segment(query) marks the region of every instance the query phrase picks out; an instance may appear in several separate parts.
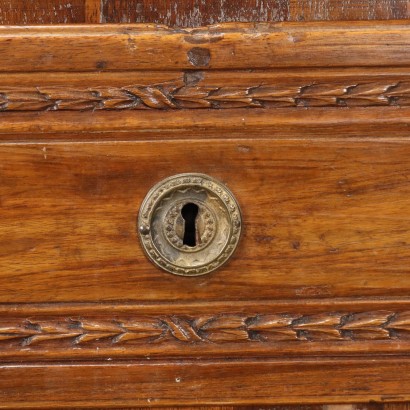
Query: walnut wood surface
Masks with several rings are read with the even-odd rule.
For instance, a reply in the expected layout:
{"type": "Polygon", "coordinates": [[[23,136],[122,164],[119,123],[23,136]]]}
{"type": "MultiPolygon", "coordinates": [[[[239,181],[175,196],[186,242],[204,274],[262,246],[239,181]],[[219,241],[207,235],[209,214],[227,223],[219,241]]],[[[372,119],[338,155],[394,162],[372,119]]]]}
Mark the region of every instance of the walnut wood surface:
{"type": "MultiPolygon", "coordinates": [[[[406,21],[386,23],[341,23],[258,25],[238,24],[208,28],[175,30],[153,25],[128,26],[0,28],[0,295],[0,407],[7,408],[111,408],[190,405],[262,405],[404,401],[410,398],[409,219],[410,196],[409,175],[409,29],[406,21]],[[224,181],[236,196],[243,210],[244,232],[240,247],[228,265],[213,274],[195,278],[176,277],[154,268],[143,255],[136,234],[136,215],[146,192],[161,179],[180,172],[202,172],[224,181]]],[[[101,11],[95,1],[86,2],[86,18],[96,22],[101,11]]]]}
{"type": "Polygon", "coordinates": [[[0,0],[0,24],[5,25],[27,25],[38,24],[85,23],[85,17],[84,0],[29,0],[0,0]]]}
{"type": "Polygon", "coordinates": [[[183,29],[177,30],[151,25],[76,26],[40,27],[0,27],[0,72],[49,71],[173,70],[206,69],[259,69],[293,67],[325,67],[364,66],[380,67],[387,66],[404,66],[410,64],[410,31],[406,21],[397,21],[387,24],[364,22],[293,23],[248,25],[235,23],[199,29],[183,29]]]}
{"type": "Polygon", "coordinates": [[[261,1],[255,0],[226,0],[222,2],[218,0],[197,1],[187,0],[92,0],[75,1],[39,0],[32,1],[13,0],[0,0],[0,24],[11,25],[74,23],[148,23],[165,24],[170,26],[195,27],[218,23],[231,22],[254,22],[333,20],[370,20],[405,19],[409,17],[408,5],[406,0],[360,0],[359,2],[350,0],[268,0],[261,1]]]}
{"type": "MultiPolygon", "coordinates": [[[[398,403],[360,403],[356,404],[336,404],[320,405],[316,404],[296,405],[254,406],[185,406],[183,407],[167,406],[168,410],[227,410],[301,410],[382,410],[386,409],[393,410],[407,410],[406,404],[398,403]]],[[[151,409],[161,409],[161,407],[137,407],[142,410],[151,409]]]]}
{"type": "Polygon", "coordinates": [[[410,363],[407,357],[384,357],[376,361],[355,359],[323,360],[319,367],[316,360],[294,362],[290,360],[280,361],[263,360],[233,361],[218,360],[212,361],[135,361],[128,363],[115,363],[61,364],[49,365],[35,364],[24,367],[17,365],[1,365],[2,376],[1,387],[3,408],[52,408],[57,406],[80,408],[119,408],[129,406],[141,406],[216,405],[267,405],[274,400],[276,404],[315,403],[352,403],[364,401],[404,401],[410,399],[410,363]],[[90,401],[90,390],[94,395],[90,401]]]}
{"type": "Polygon", "coordinates": [[[152,22],[173,26],[188,27],[235,21],[241,22],[264,21],[298,21],[321,20],[367,20],[404,19],[409,17],[408,4],[407,0],[362,0],[358,1],[346,0],[269,0],[262,1],[254,0],[226,0],[222,2],[218,0],[197,1],[189,0],[167,0],[163,1],[153,0],[103,0],[103,22],[111,23],[152,22]]]}
{"type": "Polygon", "coordinates": [[[4,302],[135,300],[238,300],[284,298],[366,296],[407,296],[410,289],[408,278],[409,236],[407,225],[409,198],[408,178],[410,147],[406,140],[382,142],[305,141],[243,140],[208,140],[137,142],[2,145],[1,192],[2,201],[0,298],[4,302]],[[242,208],[245,229],[239,248],[231,262],[221,271],[200,278],[178,278],[156,269],[145,259],[136,234],[136,216],[141,202],[149,188],[166,176],[183,172],[202,172],[224,181],[235,194],[242,208]]]}
{"type": "Polygon", "coordinates": [[[84,9],[85,7],[85,18],[84,22],[88,23],[97,24],[101,22],[102,20],[102,1],[100,0],[85,0],[84,9]]]}

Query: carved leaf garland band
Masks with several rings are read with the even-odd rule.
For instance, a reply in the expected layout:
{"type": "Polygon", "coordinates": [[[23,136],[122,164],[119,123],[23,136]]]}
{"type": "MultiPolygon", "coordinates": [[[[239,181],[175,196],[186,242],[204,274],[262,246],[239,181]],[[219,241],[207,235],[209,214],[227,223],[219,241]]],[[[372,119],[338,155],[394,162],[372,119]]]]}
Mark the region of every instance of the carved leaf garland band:
{"type": "Polygon", "coordinates": [[[281,84],[246,86],[227,86],[223,87],[190,85],[178,80],[174,82],[149,85],[137,85],[122,87],[98,87],[82,89],[62,87],[24,87],[0,88],[0,111],[58,111],[63,110],[78,111],[99,110],[190,109],[252,108],[316,107],[356,107],[379,106],[410,106],[410,81],[390,82],[383,80],[359,83],[350,82],[346,83],[281,84]]]}
{"type": "Polygon", "coordinates": [[[410,312],[371,311],[359,313],[341,313],[335,312],[312,315],[282,314],[269,314],[250,316],[235,314],[204,316],[196,318],[180,316],[152,317],[145,317],[123,320],[119,319],[81,318],[69,318],[42,320],[26,319],[15,325],[0,323],[0,352],[2,342],[17,342],[22,346],[34,346],[45,342],[58,343],[67,340],[76,345],[82,345],[93,342],[105,344],[142,343],[165,343],[169,342],[194,343],[227,343],[246,342],[267,343],[271,342],[354,341],[391,340],[410,339],[410,312]]]}

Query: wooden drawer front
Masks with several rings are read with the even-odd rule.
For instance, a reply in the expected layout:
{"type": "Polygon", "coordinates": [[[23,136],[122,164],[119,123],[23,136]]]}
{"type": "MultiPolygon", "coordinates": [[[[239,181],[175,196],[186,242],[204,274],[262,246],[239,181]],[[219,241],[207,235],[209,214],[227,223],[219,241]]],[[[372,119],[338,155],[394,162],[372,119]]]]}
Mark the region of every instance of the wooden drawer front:
{"type": "Polygon", "coordinates": [[[13,144],[2,147],[3,159],[0,173],[3,220],[1,226],[1,260],[0,297],[3,302],[70,302],[122,300],[149,301],[177,301],[250,300],[299,299],[307,297],[406,296],[410,291],[408,272],[410,253],[409,245],[410,169],[410,145],[405,141],[308,141],[232,139],[224,140],[144,141],[133,142],[13,144]],[[175,277],[154,267],[143,254],[136,232],[136,217],[142,200],[149,189],[162,178],[183,172],[202,172],[213,176],[226,183],[238,198],[243,212],[244,232],[240,246],[230,263],[215,273],[195,278],[175,277]]]}
{"type": "Polygon", "coordinates": [[[70,397],[69,405],[81,408],[194,405],[268,405],[296,403],[352,403],[370,401],[401,401],[410,399],[410,270],[410,141],[408,136],[410,112],[410,31],[407,25],[393,21],[389,24],[350,23],[217,26],[194,30],[175,30],[152,26],[0,28],[0,192],[0,393],[7,398],[4,407],[54,408],[65,397],[70,397]],[[222,269],[200,277],[178,277],[156,268],[146,257],[138,240],[137,217],[144,196],[160,179],[186,172],[206,174],[226,184],[238,200],[243,214],[243,234],[236,253],[222,269]]]}

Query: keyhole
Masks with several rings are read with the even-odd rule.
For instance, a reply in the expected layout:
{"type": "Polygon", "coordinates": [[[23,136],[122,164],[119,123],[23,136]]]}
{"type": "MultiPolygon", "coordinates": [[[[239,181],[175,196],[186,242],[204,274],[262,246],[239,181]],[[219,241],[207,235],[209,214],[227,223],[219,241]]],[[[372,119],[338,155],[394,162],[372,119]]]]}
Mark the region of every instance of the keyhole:
{"type": "Polygon", "coordinates": [[[181,210],[181,214],[185,222],[185,228],[183,240],[183,244],[192,247],[196,247],[196,220],[198,213],[199,208],[196,204],[192,203],[186,203],[181,210]]]}

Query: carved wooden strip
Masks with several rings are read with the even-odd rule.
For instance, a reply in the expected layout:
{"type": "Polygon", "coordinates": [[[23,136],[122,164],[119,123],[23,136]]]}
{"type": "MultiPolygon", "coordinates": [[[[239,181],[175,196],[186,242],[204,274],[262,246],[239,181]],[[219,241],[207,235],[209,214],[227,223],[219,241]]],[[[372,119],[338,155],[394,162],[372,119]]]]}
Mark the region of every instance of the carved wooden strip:
{"type": "Polygon", "coordinates": [[[222,137],[221,130],[229,131],[231,136],[242,137],[270,137],[313,138],[334,136],[349,137],[408,137],[408,89],[410,81],[406,67],[378,68],[361,68],[338,68],[270,70],[246,72],[209,70],[205,71],[174,72],[168,71],[85,73],[20,73],[0,74],[0,110],[4,110],[0,124],[0,136],[1,140],[20,139],[67,139],[63,132],[70,132],[69,139],[117,139],[120,134],[122,139],[163,138],[222,137]],[[136,96],[132,98],[124,90],[129,88],[147,95],[147,89],[157,89],[166,94],[167,109],[165,103],[146,98],[147,106],[136,96]],[[274,91],[275,101],[261,101],[254,98],[271,98],[274,91]],[[195,110],[195,123],[192,121],[191,107],[195,110]],[[12,100],[7,104],[5,90],[12,100]],[[338,98],[344,92],[346,98],[338,98]],[[224,109],[230,109],[228,116],[224,109]],[[213,100],[208,100],[209,92],[213,100]]]}
{"type": "Polygon", "coordinates": [[[410,312],[371,311],[358,313],[325,312],[316,315],[290,314],[266,314],[249,316],[242,314],[221,314],[213,316],[194,317],[190,316],[160,316],[134,317],[126,319],[118,318],[53,318],[36,320],[32,318],[20,321],[16,320],[14,324],[9,317],[4,325],[0,322],[0,341],[13,341],[17,343],[7,346],[14,349],[18,348],[18,344],[23,347],[44,343],[61,344],[68,339],[73,346],[88,343],[95,343],[102,346],[135,343],[168,343],[172,342],[185,343],[230,343],[247,342],[268,343],[277,341],[298,342],[314,341],[323,342],[330,340],[346,341],[384,339],[389,340],[410,339],[410,312]]]}
{"type": "Polygon", "coordinates": [[[407,21],[383,23],[353,22],[254,24],[226,24],[196,29],[171,29],[157,25],[65,26],[33,27],[0,27],[0,72],[49,71],[95,71],[118,70],[182,70],[199,68],[204,69],[246,69],[292,67],[399,66],[410,65],[410,31],[407,21]]]}
{"type": "Polygon", "coordinates": [[[267,302],[263,304],[253,302],[229,303],[215,303],[173,304],[171,310],[168,304],[42,304],[0,305],[0,356],[3,361],[26,360],[30,362],[38,360],[56,361],[61,360],[107,360],[135,358],[195,357],[199,356],[210,359],[221,357],[299,357],[368,356],[373,358],[381,354],[395,355],[410,353],[410,314],[408,301],[391,299],[383,301],[348,299],[350,300],[316,300],[267,302]]]}
{"type": "Polygon", "coordinates": [[[296,107],[357,107],[380,106],[410,106],[410,81],[391,81],[381,79],[377,81],[363,82],[330,83],[314,84],[305,83],[293,84],[281,83],[266,85],[235,86],[231,85],[224,87],[205,85],[186,86],[182,80],[148,85],[137,85],[122,87],[98,87],[82,89],[60,87],[40,87],[30,88],[26,87],[0,88],[0,111],[48,111],[67,110],[72,111],[168,109],[235,108],[273,108],[296,107]]]}

